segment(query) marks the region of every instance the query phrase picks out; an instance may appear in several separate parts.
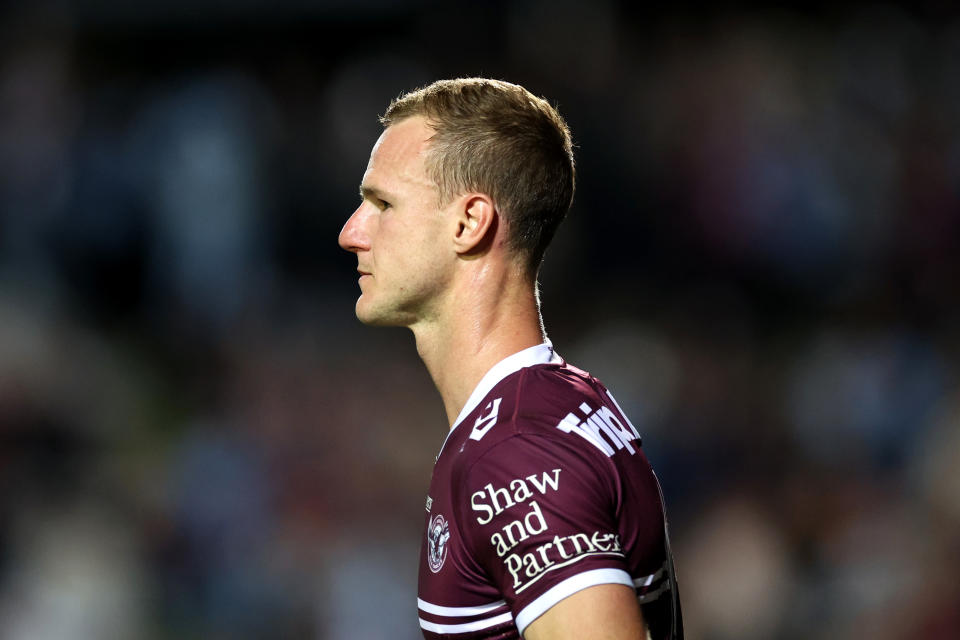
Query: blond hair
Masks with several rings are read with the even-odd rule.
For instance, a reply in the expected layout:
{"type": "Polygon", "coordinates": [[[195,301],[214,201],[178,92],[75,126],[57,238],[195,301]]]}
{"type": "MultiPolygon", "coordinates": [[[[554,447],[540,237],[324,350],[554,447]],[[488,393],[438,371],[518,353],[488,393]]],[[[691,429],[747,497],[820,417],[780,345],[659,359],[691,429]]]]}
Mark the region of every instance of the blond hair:
{"type": "Polygon", "coordinates": [[[525,258],[529,272],[535,275],[557,228],[571,206],[575,185],[575,169],[570,131],[562,117],[546,100],[536,97],[521,86],[502,81],[482,78],[462,78],[438,81],[395,99],[381,118],[384,128],[413,116],[423,116],[435,132],[431,137],[427,168],[438,189],[441,203],[446,204],[455,196],[470,191],[482,192],[492,197],[506,224],[509,247],[525,258]]]}

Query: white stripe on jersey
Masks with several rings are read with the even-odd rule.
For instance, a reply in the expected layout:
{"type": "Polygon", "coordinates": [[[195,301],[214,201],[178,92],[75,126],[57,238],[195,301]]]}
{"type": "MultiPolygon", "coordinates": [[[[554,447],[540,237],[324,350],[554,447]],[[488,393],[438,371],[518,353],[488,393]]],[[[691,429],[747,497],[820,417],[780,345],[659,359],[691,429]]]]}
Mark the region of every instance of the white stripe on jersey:
{"type": "Polygon", "coordinates": [[[450,430],[449,434],[455,430],[466,416],[470,414],[496,385],[509,375],[523,368],[558,361],[551,342],[548,340],[543,343],[523,350],[507,357],[495,364],[481,379],[470,395],[450,430]]]}
{"type": "Polygon", "coordinates": [[[436,615],[452,617],[466,617],[488,613],[502,607],[506,604],[505,600],[500,600],[496,602],[485,605],[465,607],[450,607],[437,605],[418,598],[418,608],[424,612],[436,615]]]}
{"type": "Polygon", "coordinates": [[[551,588],[528,605],[516,616],[516,625],[521,636],[528,625],[554,605],[563,599],[583,589],[600,584],[623,584],[632,588],[634,584],[630,575],[621,569],[604,568],[586,571],[570,577],[551,588]]]}
{"type": "MultiPolygon", "coordinates": [[[[561,563],[552,565],[534,578],[515,590],[516,595],[535,583],[550,572],[570,565],[592,556],[606,555],[624,558],[623,553],[615,551],[599,551],[584,553],[576,557],[561,563]]],[[[626,584],[633,586],[632,582],[626,584]]]]}
{"type": "Polygon", "coordinates": [[[638,588],[647,587],[651,584],[656,580],[660,579],[664,572],[664,567],[655,572],[655,573],[645,577],[636,579],[633,581],[634,585],[638,588]]]}
{"type": "Polygon", "coordinates": [[[670,590],[671,586],[670,582],[667,581],[655,590],[642,595],[637,596],[638,601],[642,604],[645,604],[653,601],[657,599],[666,591],[670,590]]]}
{"type": "Polygon", "coordinates": [[[443,634],[464,633],[480,630],[495,626],[513,620],[513,614],[509,611],[505,613],[488,619],[465,623],[448,625],[429,622],[420,618],[419,623],[421,628],[430,632],[443,634]]]}

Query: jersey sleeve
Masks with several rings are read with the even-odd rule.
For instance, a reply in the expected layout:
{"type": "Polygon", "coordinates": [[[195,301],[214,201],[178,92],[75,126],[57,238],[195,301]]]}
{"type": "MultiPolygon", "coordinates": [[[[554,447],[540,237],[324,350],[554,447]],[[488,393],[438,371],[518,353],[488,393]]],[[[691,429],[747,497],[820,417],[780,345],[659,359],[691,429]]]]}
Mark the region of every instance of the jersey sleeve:
{"type": "Polygon", "coordinates": [[[469,467],[455,485],[461,494],[455,502],[461,510],[457,518],[462,528],[461,534],[473,558],[498,588],[511,608],[520,634],[534,620],[559,601],[585,588],[599,584],[620,583],[633,588],[617,526],[621,492],[616,475],[605,460],[578,446],[572,440],[541,435],[517,434],[493,446],[469,467]]]}

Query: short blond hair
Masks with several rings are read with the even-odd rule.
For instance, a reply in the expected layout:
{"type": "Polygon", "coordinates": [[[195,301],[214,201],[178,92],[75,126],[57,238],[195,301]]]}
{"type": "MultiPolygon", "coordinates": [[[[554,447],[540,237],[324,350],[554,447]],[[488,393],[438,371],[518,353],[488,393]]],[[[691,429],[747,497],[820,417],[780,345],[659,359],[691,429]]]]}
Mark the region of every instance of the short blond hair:
{"type": "Polygon", "coordinates": [[[479,191],[491,196],[506,223],[509,247],[524,257],[530,273],[536,274],[549,244],[571,205],[575,188],[575,168],[570,130],[561,116],[548,102],[516,84],[486,78],[462,78],[438,81],[394,99],[381,119],[384,128],[413,116],[422,116],[435,131],[431,138],[427,169],[438,188],[441,202],[445,204],[457,195],[470,191],[479,191]]]}

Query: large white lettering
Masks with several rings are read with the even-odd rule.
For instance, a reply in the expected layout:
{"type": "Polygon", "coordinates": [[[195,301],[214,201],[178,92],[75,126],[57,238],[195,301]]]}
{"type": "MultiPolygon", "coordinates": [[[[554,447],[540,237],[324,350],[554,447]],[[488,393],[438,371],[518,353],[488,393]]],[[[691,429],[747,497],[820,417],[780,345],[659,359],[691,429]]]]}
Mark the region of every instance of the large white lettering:
{"type": "Polygon", "coordinates": [[[543,533],[548,528],[540,506],[536,501],[532,501],[530,511],[522,518],[509,523],[500,531],[493,534],[490,540],[497,553],[498,557],[503,557],[506,553],[531,536],[543,533]]]}
{"type": "Polygon", "coordinates": [[[537,489],[541,494],[545,494],[548,486],[554,491],[558,491],[559,488],[558,483],[560,469],[556,469],[552,472],[553,474],[551,478],[545,471],[539,480],[535,475],[527,477],[530,481],[537,489]]]}
{"type": "Polygon", "coordinates": [[[487,514],[484,516],[478,516],[477,519],[478,523],[483,524],[489,523],[494,518],[494,510],[488,505],[482,502],[486,494],[484,491],[479,491],[472,494],[471,499],[471,507],[473,511],[481,511],[487,514]]]}
{"type": "Polygon", "coordinates": [[[531,485],[540,495],[545,495],[549,489],[553,491],[559,491],[559,475],[562,469],[555,469],[549,472],[543,471],[539,477],[536,474],[511,480],[506,487],[495,487],[491,482],[484,486],[483,490],[475,492],[471,495],[471,507],[473,511],[482,514],[475,517],[481,526],[490,523],[494,517],[517,504],[525,503],[537,494],[531,489],[531,485]]]}
{"type": "Polygon", "coordinates": [[[559,568],[593,555],[605,555],[624,556],[618,534],[596,531],[591,534],[581,532],[566,536],[555,535],[553,539],[523,553],[513,553],[503,558],[504,565],[512,579],[514,592],[518,594],[534,583],[553,568],[559,568]]]}
{"type": "MultiPolygon", "coordinates": [[[[584,401],[579,407],[585,418],[581,419],[572,412],[567,414],[561,421],[557,423],[556,428],[566,433],[572,433],[581,437],[609,457],[619,450],[626,448],[631,455],[637,453],[631,442],[640,440],[640,436],[630,421],[623,415],[626,425],[607,405],[601,405],[596,411],[584,401]]],[[[610,396],[611,401],[616,405],[616,401],[610,396]]]]}

